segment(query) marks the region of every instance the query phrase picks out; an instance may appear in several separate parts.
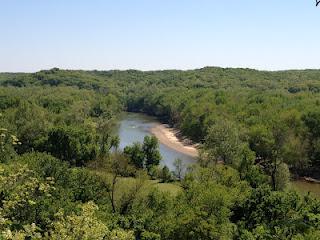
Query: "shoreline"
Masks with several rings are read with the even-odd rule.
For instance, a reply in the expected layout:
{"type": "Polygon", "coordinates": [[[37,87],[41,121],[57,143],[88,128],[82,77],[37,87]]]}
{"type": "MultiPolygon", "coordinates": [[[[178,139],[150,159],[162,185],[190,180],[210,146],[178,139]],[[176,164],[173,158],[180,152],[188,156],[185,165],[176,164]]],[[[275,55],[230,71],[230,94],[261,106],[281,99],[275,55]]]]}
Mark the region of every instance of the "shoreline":
{"type": "Polygon", "coordinates": [[[150,132],[158,138],[160,142],[168,147],[173,149],[181,153],[188,155],[192,157],[198,157],[199,153],[198,152],[197,145],[195,144],[190,144],[188,140],[181,140],[176,136],[180,133],[177,129],[169,127],[169,125],[167,124],[160,124],[150,129],[150,132]]]}

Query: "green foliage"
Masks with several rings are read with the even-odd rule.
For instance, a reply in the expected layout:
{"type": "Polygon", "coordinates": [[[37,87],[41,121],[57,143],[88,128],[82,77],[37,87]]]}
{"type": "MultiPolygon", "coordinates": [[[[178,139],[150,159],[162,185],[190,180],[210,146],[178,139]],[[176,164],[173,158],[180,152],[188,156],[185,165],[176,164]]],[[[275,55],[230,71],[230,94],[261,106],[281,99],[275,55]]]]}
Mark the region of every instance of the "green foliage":
{"type": "Polygon", "coordinates": [[[45,214],[39,213],[40,209],[47,205],[52,197],[52,193],[54,190],[54,180],[49,177],[44,180],[37,179],[33,171],[29,170],[25,165],[8,165],[10,166],[0,167],[0,196],[2,212],[3,217],[9,220],[13,228],[19,230],[25,225],[33,223],[38,224],[43,224],[48,221],[45,214]]]}
{"type": "Polygon", "coordinates": [[[254,166],[255,162],[255,152],[252,151],[247,145],[243,145],[242,149],[240,151],[240,158],[238,166],[238,170],[241,178],[242,178],[246,179],[248,175],[254,166]]]}
{"type": "Polygon", "coordinates": [[[309,113],[303,116],[302,119],[306,126],[308,130],[307,134],[309,143],[308,152],[309,157],[311,161],[317,164],[320,163],[320,154],[319,150],[320,142],[320,114],[319,112],[309,112],[309,113]]]}
{"type": "Polygon", "coordinates": [[[16,136],[9,134],[7,129],[3,128],[0,128],[0,163],[3,163],[8,161],[13,158],[14,154],[15,156],[14,146],[21,144],[17,138],[16,136]]]}
{"type": "Polygon", "coordinates": [[[38,153],[34,152],[32,153],[28,153],[20,156],[17,160],[19,162],[23,164],[27,164],[36,174],[38,178],[39,177],[44,180],[47,178],[53,178],[55,183],[62,186],[66,186],[69,180],[70,176],[70,171],[69,166],[67,162],[62,162],[54,157],[50,155],[43,153],[38,153]]]}
{"type": "Polygon", "coordinates": [[[107,239],[114,240],[135,240],[134,233],[131,231],[127,231],[120,229],[114,229],[116,230],[112,230],[108,237],[107,238],[107,239]]]}
{"type": "Polygon", "coordinates": [[[49,131],[48,136],[48,140],[44,143],[44,147],[46,151],[50,153],[54,156],[62,160],[67,161],[72,164],[78,166],[82,166],[89,161],[95,159],[97,155],[98,149],[97,145],[96,136],[89,131],[89,130],[70,127],[59,127],[53,129],[49,131]]]}
{"type": "Polygon", "coordinates": [[[319,239],[320,202],[308,195],[303,198],[286,187],[291,174],[317,176],[319,172],[320,126],[319,70],[269,72],[246,69],[208,68],[186,71],[75,71],[54,69],[31,73],[0,73],[0,122],[0,239],[189,239],[319,239]],[[160,157],[158,140],[153,137],[146,137],[143,143],[126,147],[123,154],[118,150],[119,140],[114,133],[118,113],[123,109],[148,113],[178,128],[181,133],[202,145],[201,166],[190,167],[182,179],[183,166],[179,160],[175,162],[175,175],[180,181],[171,185],[180,189],[172,195],[164,189],[157,190],[158,180],[149,181],[145,168],[151,177],[165,182],[173,180],[168,167],[159,167],[160,157]],[[150,185],[146,191],[146,181],[150,185]]]}
{"type": "Polygon", "coordinates": [[[125,154],[130,158],[130,162],[136,167],[139,168],[143,168],[145,163],[145,156],[143,151],[142,146],[140,143],[136,142],[135,144],[134,142],[132,146],[126,146],[124,149],[124,154],[125,154]]]}
{"type": "Polygon", "coordinates": [[[179,181],[182,180],[183,175],[185,171],[186,166],[185,165],[182,160],[178,158],[177,160],[176,158],[173,164],[175,168],[174,173],[175,176],[179,181]]]}
{"type": "Polygon", "coordinates": [[[161,156],[159,150],[159,146],[158,139],[154,136],[145,136],[142,148],[144,153],[145,159],[145,165],[147,169],[150,169],[152,166],[159,165],[161,158],[161,156]]]}
{"type": "Polygon", "coordinates": [[[231,213],[232,215],[231,209],[237,202],[241,202],[246,196],[248,189],[244,182],[241,182],[236,172],[229,168],[220,166],[214,169],[201,169],[195,170],[190,176],[189,172],[184,181],[184,189],[186,189],[183,195],[179,196],[177,207],[178,220],[177,228],[172,239],[231,239],[234,233],[234,224],[230,221],[231,213]]]}
{"type": "Polygon", "coordinates": [[[299,233],[313,231],[319,228],[318,222],[306,221],[306,217],[311,215],[316,219],[319,214],[319,209],[314,208],[310,211],[307,211],[314,200],[303,201],[295,192],[272,192],[269,187],[260,187],[252,191],[251,195],[235,212],[241,221],[238,223],[241,234],[241,239],[245,239],[245,236],[250,236],[255,238],[268,239],[278,238],[279,239],[290,239],[299,236],[299,233]]]}
{"type": "Polygon", "coordinates": [[[282,190],[286,189],[289,184],[290,178],[290,174],[288,166],[284,163],[281,163],[278,167],[277,169],[275,179],[276,177],[276,189],[278,190],[282,190]]]}
{"type": "Polygon", "coordinates": [[[150,171],[153,166],[158,166],[160,162],[161,158],[161,156],[159,150],[159,146],[158,139],[154,136],[145,136],[143,143],[143,144],[137,142],[135,143],[131,146],[126,146],[124,149],[124,154],[126,154],[129,158],[131,163],[136,167],[141,169],[142,168],[146,168],[150,171]]]}
{"type": "Polygon", "coordinates": [[[18,158],[18,161],[23,164],[27,164],[39,181],[45,181],[50,178],[54,183],[54,192],[52,193],[53,199],[42,206],[42,208],[37,210],[39,215],[44,214],[49,220],[49,221],[41,223],[40,227],[47,227],[48,223],[52,220],[54,215],[60,208],[64,208],[65,212],[71,212],[75,206],[74,202],[83,202],[94,201],[97,203],[105,202],[108,197],[109,186],[99,177],[86,169],[76,168],[69,168],[68,164],[49,155],[41,153],[28,153],[30,154],[25,154],[18,158]]]}
{"type": "Polygon", "coordinates": [[[161,238],[160,234],[158,234],[150,232],[144,231],[141,236],[141,240],[160,240],[161,238]]]}
{"type": "Polygon", "coordinates": [[[81,214],[78,215],[74,214],[65,217],[63,211],[56,214],[57,219],[54,223],[50,232],[50,239],[63,239],[67,240],[80,239],[87,239],[85,240],[94,239],[104,239],[109,233],[107,226],[98,220],[95,216],[95,211],[99,209],[96,205],[90,202],[81,206],[81,214]]]}
{"type": "MultiPolygon", "coordinates": [[[[12,98],[16,99],[13,104],[4,103],[1,127],[6,129],[13,135],[17,136],[21,144],[15,146],[15,150],[20,154],[33,151],[49,151],[54,150],[54,156],[65,157],[75,157],[73,156],[64,156],[65,154],[81,156],[77,164],[81,165],[88,160],[94,160],[98,150],[106,149],[105,154],[113,147],[117,147],[117,140],[113,135],[114,121],[113,119],[120,110],[120,105],[117,99],[111,95],[103,95],[92,91],[75,89],[71,87],[46,88],[42,87],[29,87],[24,89],[8,88],[0,88],[0,95],[4,97],[5,102],[12,98]],[[65,147],[82,148],[81,153],[79,149],[69,150],[65,149],[64,153],[58,152],[61,146],[59,146],[59,140],[65,140],[65,147]],[[102,113],[98,116],[92,115],[91,111],[98,100],[100,105],[102,113]]],[[[74,163],[75,159],[67,159],[74,163]]]]}
{"type": "Polygon", "coordinates": [[[149,171],[150,172],[148,172],[151,178],[155,180],[156,179],[160,179],[161,177],[161,173],[162,171],[161,166],[152,166],[149,171]]]}
{"type": "Polygon", "coordinates": [[[272,153],[273,147],[275,143],[273,138],[272,133],[266,126],[260,125],[255,125],[257,126],[253,126],[250,130],[249,137],[249,141],[250,147],[256,154],[258,158],[267,159],[272,157],[272,153]]]}
{"type": "Polygon", "coordinates": [[[164,182],[168,182],[172,181],[172,175],[168,167],[166,166],[164,166],[161,170],[160,175],[161,176],[159,176],[163,183],[164,182]]]}
{"type": "Polygon", "coordinates": [[[222,161],[227,164],[237,166],[239,157],[239,145],[241,144],[236,130],[231,123],[224,121],[219,121],[212,126],[209,130],[205,140],[204,149],[208,155],[207,166],[211,162],[217,163],[218,161],[222,161]]]}
{"type": "Polygon", "coordinates": [[[42,109],[35,104],[26,102],[22,100],[19,105],[16,109],[14,113],[13,119],[15,128],[16,128],[17,136],[20,140],[22,144],[17,147],[18,153],[23,153],[31,151],[34,149],[39,149],[41,143],[46,136],[47,131],[46,126],[47,128],[48,124],[46,120],[45,113],[42,109]]]}

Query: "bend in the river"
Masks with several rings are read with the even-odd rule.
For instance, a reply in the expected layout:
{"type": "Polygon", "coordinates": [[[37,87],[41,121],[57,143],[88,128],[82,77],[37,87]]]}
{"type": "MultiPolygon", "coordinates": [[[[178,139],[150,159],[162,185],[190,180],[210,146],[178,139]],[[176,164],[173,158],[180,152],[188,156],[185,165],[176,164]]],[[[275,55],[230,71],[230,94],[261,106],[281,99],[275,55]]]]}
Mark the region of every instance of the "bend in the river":
{"type": "Polygon", "coordinates": [[[144,137],[147,135],[155,135],[159,138],[160,151],[162,158],[161,164],[168,166],[169,170],[174,170],[174,165],[173,167],[174,160],[178,158],[182,160],[185,165],[191,164],[196,162],[197,150],[192,146],[186,146],[172,135],[171,129],[168,129],[155,118],[139,113],[123,113],[121,119],[118,133],[120,138],[120,149],[122,149],[126,146],[130,145],[135,142],[143,142],[144,137]]]}

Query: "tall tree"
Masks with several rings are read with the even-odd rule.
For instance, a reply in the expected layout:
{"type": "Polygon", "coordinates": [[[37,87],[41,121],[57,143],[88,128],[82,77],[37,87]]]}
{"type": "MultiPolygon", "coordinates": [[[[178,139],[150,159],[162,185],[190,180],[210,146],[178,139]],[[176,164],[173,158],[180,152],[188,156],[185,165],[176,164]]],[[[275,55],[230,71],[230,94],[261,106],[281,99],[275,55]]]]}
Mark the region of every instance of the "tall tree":
{"type": "Polygon", "coordinates": [[[131,163],[136,167],[141,169],[144,168],[145,162],[145,155],[143,151],[142,146],[139,142],[135,142],[132,146],[126,146],[124,149],[124,154],[128,156],[130,160],[131,163]]]}
{"type": "Polygon", "coordinates": [[[179,158],[175,159],[175,160],[173,164],[175,168],[174,173],[176,177],[177,177],[180,182],[184,173],[185,167],[186,166],[182,163],[184,162],[179,158]]]}
{"type": "Polygon", "coordinates": [[[208,163],[212,162],[217,163],[218,161],[222,161],[227,164],[236,166],[238,164],[239,156],[239,151],[240,141],[239,136],[237,130],[231,122],[225,121],[220,120],[213,125],[209,130],[205,140],[203,147],[206,153],[207,153],[208,163]]]}
{"type": "Polygon", "coordinates": [[[161,155],[159,151],[159,144],[158,139],[154,136],[145,136],[142,148],[145,156],[145,160],[146,168],[149,170],[153,166],[159,165],[161,159],[161,155]]]}

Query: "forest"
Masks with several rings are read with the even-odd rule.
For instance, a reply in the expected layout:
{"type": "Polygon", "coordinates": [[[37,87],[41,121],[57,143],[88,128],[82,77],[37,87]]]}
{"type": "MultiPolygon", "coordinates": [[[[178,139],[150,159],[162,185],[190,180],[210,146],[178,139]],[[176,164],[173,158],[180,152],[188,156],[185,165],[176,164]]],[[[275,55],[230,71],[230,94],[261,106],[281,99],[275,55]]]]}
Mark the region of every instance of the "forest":
{"type": "Polygon", "coordinates": [[[251,69],[206,67],[201,69],[183,71],[177,70],[154,71],[120,70],[104,71],[62,70],[57,68],[31,73],[0,73],[0,239],[101,239],[120,240],[239,239],[243,240],[268,239],[320,239],[320,198],[311,193],[303,194],[290,187],[290,180],[306,176],[315,179],[320,179],[320,70],[259,71],[251,69]],[[146,137],[143,142],[130,145],[121,150],[116,128],[122,111],[143,113],[154,116],[180,130],[182,134],[199,144],[199,156],[196,164],[183,168],[181,161],[175,161],[176,170],[171,172],[166,166],[162,166],[158,140],[154,137],[146,137]]]}

